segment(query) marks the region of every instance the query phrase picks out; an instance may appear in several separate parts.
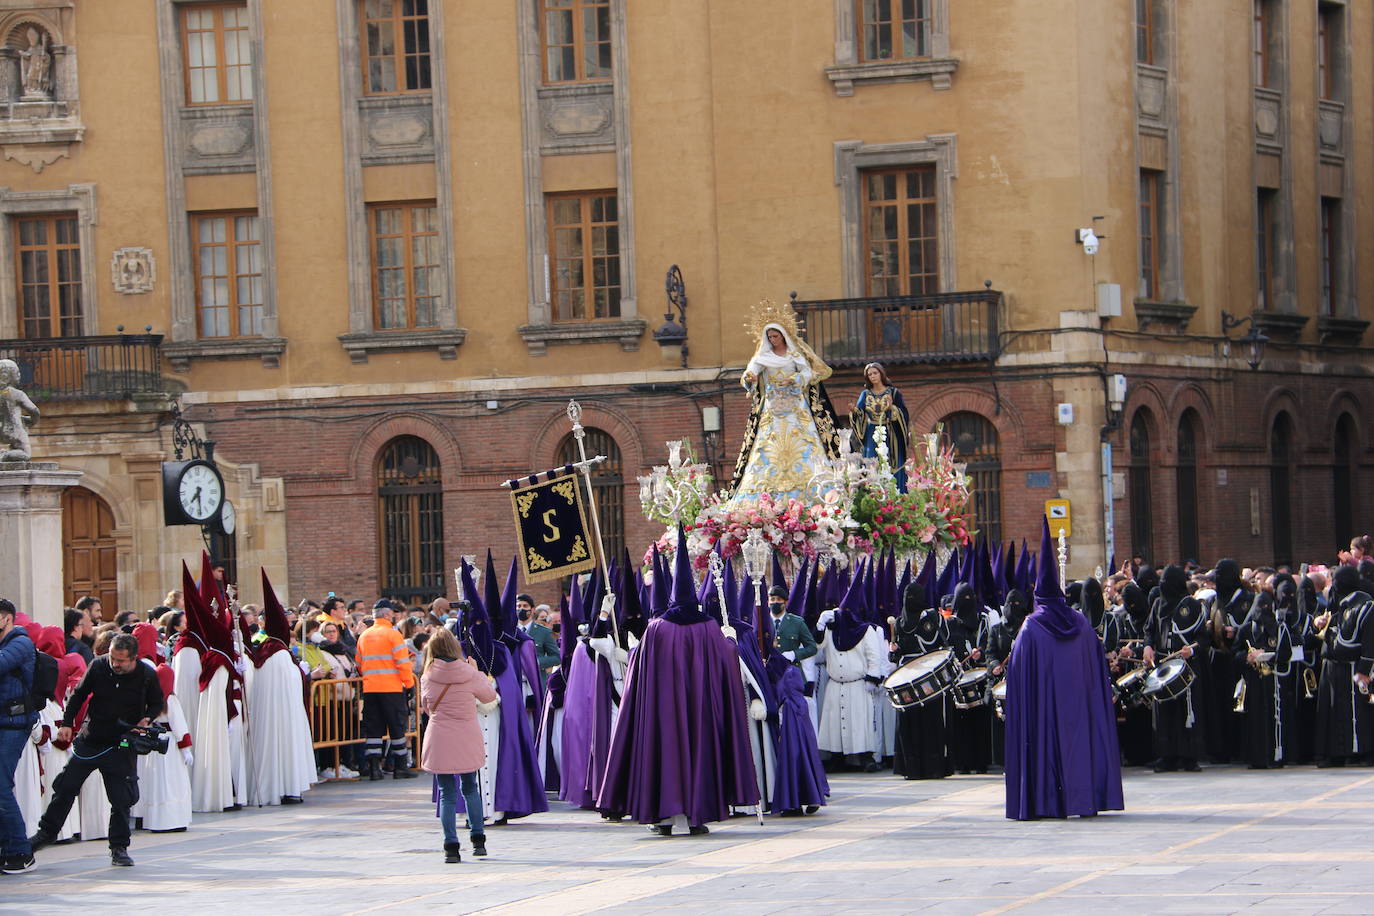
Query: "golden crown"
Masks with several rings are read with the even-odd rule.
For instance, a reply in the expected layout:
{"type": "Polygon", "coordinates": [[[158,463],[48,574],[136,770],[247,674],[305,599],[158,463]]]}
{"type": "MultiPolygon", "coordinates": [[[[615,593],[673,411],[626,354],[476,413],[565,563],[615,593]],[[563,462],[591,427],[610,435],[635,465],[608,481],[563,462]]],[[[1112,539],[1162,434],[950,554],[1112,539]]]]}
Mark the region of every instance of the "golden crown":
{"type": "Polygon", "coordinates": [[[778,303],[768,297],[759,301],[745,325],[755,341],[762,339],[766,325],[776,324],[782,327],[792,341],[801,343],[804,329],[800,320],[790,303],[778,303]]]}

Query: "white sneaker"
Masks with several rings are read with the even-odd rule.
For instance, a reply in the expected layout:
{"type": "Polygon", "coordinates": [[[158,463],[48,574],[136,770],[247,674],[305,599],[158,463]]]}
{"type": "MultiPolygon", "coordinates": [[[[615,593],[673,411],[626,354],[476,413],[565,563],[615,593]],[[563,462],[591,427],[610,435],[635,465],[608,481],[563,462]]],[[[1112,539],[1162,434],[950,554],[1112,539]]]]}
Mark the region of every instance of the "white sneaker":
{"type": "Polygon", "coordinates": [[[321,768],[319,772],[319,778],[322,780],[328,780],[337,778],[336,771],[332,768],[321,768]]]}
{"type": "Polygon", "coordinates": [[[339,778],[348,779],[354,779],[358,778],[360,774],[356,771],[341,764],[338,770],[339,778]]]}

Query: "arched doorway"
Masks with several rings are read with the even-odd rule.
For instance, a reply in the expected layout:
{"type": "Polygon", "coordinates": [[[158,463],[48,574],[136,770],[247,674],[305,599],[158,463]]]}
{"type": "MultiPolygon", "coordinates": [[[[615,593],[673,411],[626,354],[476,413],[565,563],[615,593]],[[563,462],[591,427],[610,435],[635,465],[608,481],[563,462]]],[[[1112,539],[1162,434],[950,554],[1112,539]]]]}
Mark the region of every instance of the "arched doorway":
{"type": "Polygon", "coordinates": [[[1353,487],[1356,480],[1357,454],[1357,437],[1353,417],[1348,413],[1342,413],[1336,424],[1333,446],[1332,477],[1333,516],[1335,530],[1334,542],[1338,547],[1342,547],[1360,532],[1355,531],[1355,504],[1356,494],[1353,487]]]}
{"type": "Polygon", "coordinates": [[[1177,436],[1176,503],[1178,523],[1178,542],[1179,556],[1173,559],[1181,563],[1190,560],[1197,560],[1199,555],[1197,464],[1198,448],[1198,418],[1195,410],[1189,409],[1180,418],[1177,436]]]}
{"type": "MultiPolygon", "coordinates": [[[[604,430],[586,426],[584,446],[588,456],[605,455],[608,459],[591,470],[591,485],[608,561],[619,558],[624,548],[624,479],[621,452],[614,438],[604,430]]],[[[555,461],[559,465],[577,462],[580,458],[575,438],[570,433],[560,442],[555,461]]]]}
{"type": "Polygon", "coordinates": [[[1275,418],[1271,429],[1270,446],[1270,494],[1271,500],[1270,515],[1273,528],[1272,542],[1274,565],[1290,565],[1292,561],[1292,533],[1293,517],[1291,496],[1293,471],[1292,462],[1293,421],[1287,412],[1280,412],[1275,418]]]}
{"type": "Polygon", "coordinates": [[[999,441],[996,427],[982,415],[969,411],[961,411],[946,415],[941,421],[944,445],[953,449],[957,461],[966,463],[966,475],[970,477],[975,526],[990,543],[1000,543],[1002,539],[1001,514],[1001,470],[999,441]]]}
{"type": "Polygon", "coordinates": [[[1135,413],[1129,429],[1129,450],[1128,483],[1130,504],[1131,556],[1142,556],[1148,563],[1154,563],[1152,540],[1152,504],[1150,470],[1151,437],[1150,430],[1151,420],[1149,411],[1142,408],[1135,413]]]}
{"type": "Polygon", "coordinates": [[[437,453],[427,442],[415,436],[402,436],[391,440],[382,449],[377,460],[379,539],[379,592],[383,596],[413,604],[427,602],[444,593],[444,531],[441,468],[437,453]]]}
{"type": "Polygon", "coordinates": [[[74,606],[77,600],[87,595],[95,596],[101,601],[104,618],[111,621],[118,610],[117,552],[113,533],[115,526],[112,510],[99,496],[84,487],[74,486],[64,491],[61,501],[63,533],[63,570],[65,603],[67,607],[74,606]]]}

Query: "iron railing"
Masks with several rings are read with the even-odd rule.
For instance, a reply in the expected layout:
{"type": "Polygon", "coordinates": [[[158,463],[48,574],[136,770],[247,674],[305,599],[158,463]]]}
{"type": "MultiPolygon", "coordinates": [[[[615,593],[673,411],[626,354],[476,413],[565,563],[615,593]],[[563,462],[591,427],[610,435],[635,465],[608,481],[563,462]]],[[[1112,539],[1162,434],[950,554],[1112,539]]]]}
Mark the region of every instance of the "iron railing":
{"type": "Polygon", "coordinates": [[[14,360],[20,368],[20,386],[33,400],[96,400],[127,399],[139,395],[164,393],[166,388],[161,372],[161,334],[118,335],[0,340],[0,357],[14,360]]]}
{"type": "Polygon", "coordinates": [[[989,289],[918,296],[874,297],[793,302],[795,309],[804,322],[806,339],[815,352],[831,366],[860,366],[871,361],[890,363],[934,363],[994,360],[998,353],[999,312],[1003,294],[989,289]]]}

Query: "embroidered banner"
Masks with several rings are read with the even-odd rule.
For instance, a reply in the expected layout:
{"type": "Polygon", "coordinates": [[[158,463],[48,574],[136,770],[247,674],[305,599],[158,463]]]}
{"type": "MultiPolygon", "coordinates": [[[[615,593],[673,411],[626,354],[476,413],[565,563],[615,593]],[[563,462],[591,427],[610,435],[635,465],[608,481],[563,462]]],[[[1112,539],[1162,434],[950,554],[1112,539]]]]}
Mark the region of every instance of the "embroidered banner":
{"type": "Polygon", "coordinates": [[[581,490],[573,473],[566,473],[540,483],[534,479],[545,475],[534,475],[525,486],[520,486],[521,481],[509,481],[516,524],[519,554],[525,582],[534,583],[587,571],[597,564],[588,529],[581,490]]]}

